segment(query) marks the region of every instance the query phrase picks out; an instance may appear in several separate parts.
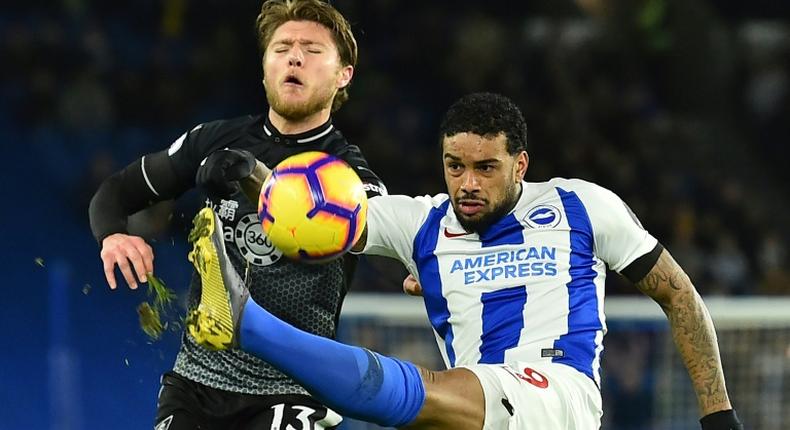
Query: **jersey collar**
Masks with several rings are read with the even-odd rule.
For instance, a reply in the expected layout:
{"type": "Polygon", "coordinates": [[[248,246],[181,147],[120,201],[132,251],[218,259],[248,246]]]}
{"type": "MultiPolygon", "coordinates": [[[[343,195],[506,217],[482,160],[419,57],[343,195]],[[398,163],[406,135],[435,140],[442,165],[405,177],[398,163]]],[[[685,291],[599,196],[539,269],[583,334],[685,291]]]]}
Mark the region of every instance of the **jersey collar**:
{"type": "Polygon", "coordinates": [[[263,127],[263,131],[266,136],[273,139],[277,143],[281,143],[285,145],[297,145],[310,143],[322,138],[331,133],[334,129],[332,122],[331,117],[323,124],[313,129],[302,133],[290,135],[283,134],[273,126],[267,114],[263,127]]]}

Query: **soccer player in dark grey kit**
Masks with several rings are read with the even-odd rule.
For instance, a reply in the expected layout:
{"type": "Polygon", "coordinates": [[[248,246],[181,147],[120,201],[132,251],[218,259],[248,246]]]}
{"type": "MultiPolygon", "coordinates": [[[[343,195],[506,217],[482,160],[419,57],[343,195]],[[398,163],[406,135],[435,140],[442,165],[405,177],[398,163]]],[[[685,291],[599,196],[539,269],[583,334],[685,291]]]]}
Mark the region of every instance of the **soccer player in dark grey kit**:
{"type": "MultiPolygon", "coordinates": [[[[246,274],[246,282],[254,299],[282,319],[316,335],[334,337],[340,306],[348,287],[356,262],[351,255],[320,265],[299,264],[282,257],[263,234],[257,217],[255,193],[234,180],[249,176],[253,170],[264,170],[293,154],[317,150],[333,154],[351,164],[362,180],[370,197],[387,191],[369,167],[358,147],[349,144],[332,123],[330,115],[346,101],[357,58],[357,45],[347,20],[329,4],[318,0],[269,0],[264,3],[256,24],[262,57],[263,81],[269,105],[268,113],[200,124],[180,137],[167,149],[143,156],[107,179],[90,202],[90,220],[93,233],[100,244],[105,274],[111,289],[117,288],[116,265],[132,290],[153,271],[153,249],[140,237],[130,235],[126,228],[128,216],[158,201],[173,199],[197,185],[206,193],[206,205],[213,208],[224,224],[223,236],[232,263],[238,273],[246,274]]],[[[303,388],[268,364],[239,350],[209,351],[197,345],[192,337],[184,336],[173,370],[163,375],[156,420],[156,429],[268,428],[324,428],[336,426],[342,418],[309,396],[303,388]]],[[[190,291],[190,306],[196,305],[201,291],[200,277],[193,274],[190,291]]]]}

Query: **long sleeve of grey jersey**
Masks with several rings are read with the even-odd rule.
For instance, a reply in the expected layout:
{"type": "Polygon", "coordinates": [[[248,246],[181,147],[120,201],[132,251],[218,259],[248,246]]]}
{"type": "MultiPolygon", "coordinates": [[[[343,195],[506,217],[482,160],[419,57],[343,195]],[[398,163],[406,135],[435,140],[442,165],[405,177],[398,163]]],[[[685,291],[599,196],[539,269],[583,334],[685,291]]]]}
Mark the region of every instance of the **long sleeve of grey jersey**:
{"type": "Polygon", "coordinates": [[[129,216],[158,202],[175,198],[187,190],[189,186],[183,183],[176,174],[166,150],[156,153],[145,155],[109,177],[102,183],[92,199],[89,208],[89,218],[92,232],[96,240],[101,244],[104,238],[115,233],[127,233],[127,221],[129,216]]]}

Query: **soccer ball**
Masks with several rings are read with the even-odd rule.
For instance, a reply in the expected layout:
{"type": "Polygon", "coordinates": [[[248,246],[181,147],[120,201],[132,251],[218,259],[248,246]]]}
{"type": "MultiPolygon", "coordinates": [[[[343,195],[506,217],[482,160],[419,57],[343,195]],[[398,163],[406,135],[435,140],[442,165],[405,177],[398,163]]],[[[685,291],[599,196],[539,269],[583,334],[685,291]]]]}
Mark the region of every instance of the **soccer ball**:
{"type": "Polygon", "coordinates": [[[327,153],[313,151],[298,154],[285,159],[275,167],[262,186],[258,207],[259,218],[264,232],[275,246],[287,257],[306,262],[324,262],[340,256],[349,250],[361,236],[366,222],[367,200],[363,184],[353,169],[344,161],[327,153]]]}

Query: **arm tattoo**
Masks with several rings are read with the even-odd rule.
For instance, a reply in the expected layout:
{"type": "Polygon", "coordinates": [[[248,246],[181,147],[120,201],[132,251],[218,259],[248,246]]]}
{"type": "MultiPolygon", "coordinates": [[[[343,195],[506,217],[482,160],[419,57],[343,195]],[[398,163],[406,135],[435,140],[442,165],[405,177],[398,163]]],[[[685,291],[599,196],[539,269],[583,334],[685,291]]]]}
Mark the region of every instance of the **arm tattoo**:
{"type": "Polygon", "coordinates": [[[657,302],[668,317],[674,342],[684,362],[697,394],[700,409],[704,415],[731,407],[726,388],[714,326],[706,307],[687,276],[667,251],[664,250],[655,265],[644,279],[636,283],[636,287],[657,302]]]}

